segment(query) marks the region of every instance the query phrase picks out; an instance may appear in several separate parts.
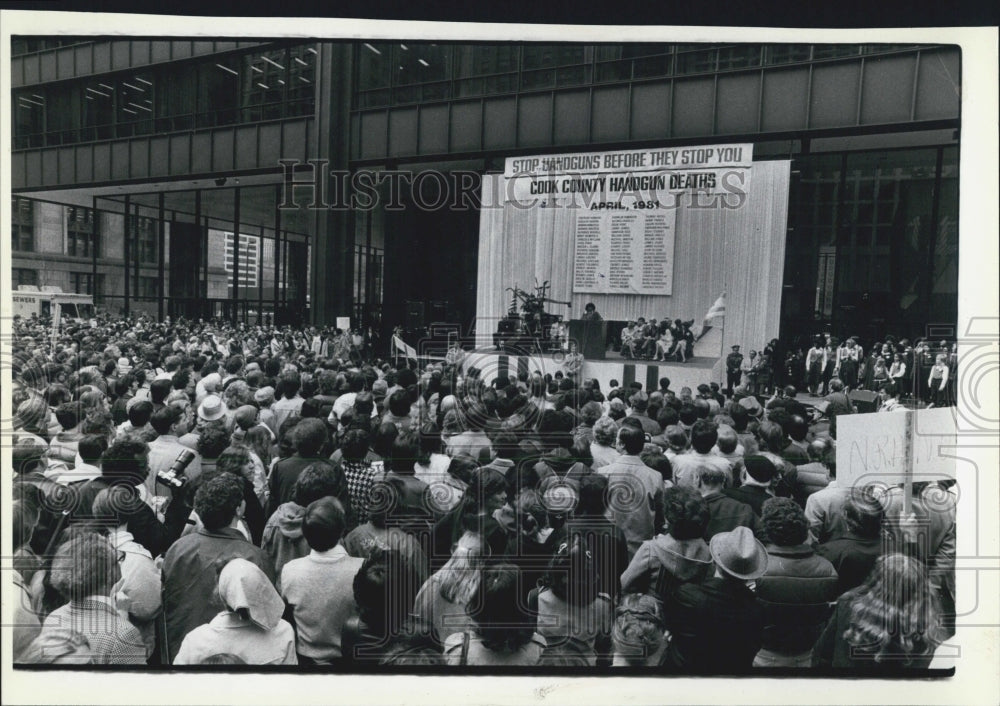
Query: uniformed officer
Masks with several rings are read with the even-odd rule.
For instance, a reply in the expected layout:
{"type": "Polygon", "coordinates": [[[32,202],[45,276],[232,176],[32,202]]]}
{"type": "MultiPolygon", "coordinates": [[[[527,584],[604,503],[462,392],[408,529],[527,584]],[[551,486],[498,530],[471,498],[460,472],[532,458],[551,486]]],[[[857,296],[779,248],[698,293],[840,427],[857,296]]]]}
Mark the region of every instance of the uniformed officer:
{"type": "Polygon", "coordinates": [[[731,353],[727,356],[726,363],[727,385],[727,394],[732,395],[733,389],[741,383],[741,367],[743,360],[743,356],[740,352],[740,345],[733,345],[731,353]]]}

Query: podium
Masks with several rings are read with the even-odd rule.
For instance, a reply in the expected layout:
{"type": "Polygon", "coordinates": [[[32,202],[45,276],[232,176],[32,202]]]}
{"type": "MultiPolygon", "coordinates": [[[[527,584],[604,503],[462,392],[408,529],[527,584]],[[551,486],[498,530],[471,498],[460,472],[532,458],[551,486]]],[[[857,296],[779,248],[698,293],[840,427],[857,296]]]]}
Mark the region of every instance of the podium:
{"type": "Polygon", "coordinates": [[[596,360],[605,360],[607,335],[607,322],[602,320],[597,321],[571,320],[568,323],[568,340],[577,342],[577,350],[585,359],[596,360]]]}

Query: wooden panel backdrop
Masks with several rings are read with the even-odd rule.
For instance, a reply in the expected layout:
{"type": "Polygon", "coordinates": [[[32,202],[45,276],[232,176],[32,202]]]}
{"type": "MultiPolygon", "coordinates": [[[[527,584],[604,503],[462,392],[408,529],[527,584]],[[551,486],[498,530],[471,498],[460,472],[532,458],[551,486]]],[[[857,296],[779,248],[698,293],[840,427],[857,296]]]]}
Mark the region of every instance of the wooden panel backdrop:
{"type": "MultiPolygon", "coordinates": [[[[789,160],[753,162],[748,198],[739,209],[680,207],[676,220],[672,295],[572,294],[574,238],[577,210],[564,208],[519,208],[508,203],[501,207],[484,208],[481,215],[477,299],[477,332],[479,345],[489,345],[498,318],[505,316],[511,298],[506,288],[516,284],[527,291],[537,282],[551,281],[550,298],[571,301],[571,308],[550,303],[548,311],[577,319],[591,300],[606,320],[624,320],[642,317],[694,319],[697,325],[721,292],[727,292],[727,314],[724,325],[723,352],[738,342],[745,350],[761,348],[769,339],[778,336],[787,219],[790,166],[789,160]]],[[[484,175],[483,192],[504,193],[503,174],[484,175]]]]}

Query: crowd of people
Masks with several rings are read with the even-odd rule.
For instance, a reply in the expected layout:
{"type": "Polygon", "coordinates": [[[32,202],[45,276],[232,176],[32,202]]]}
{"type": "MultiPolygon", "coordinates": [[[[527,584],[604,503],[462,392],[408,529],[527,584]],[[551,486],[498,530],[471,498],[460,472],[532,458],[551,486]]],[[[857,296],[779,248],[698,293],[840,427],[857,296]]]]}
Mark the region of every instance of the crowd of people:
{"type": "Polygon", "coordinates": [[[736,346],[727,359],[727,377],[730,386],[741,384],[754,394],[770,394],[775,388],[791,385],[813,397],[822,397],[832,392],[831,381],[839,380],[844,391],[865,390],[878,394],[891,382],[899,399],[923,406],[949,406],[955,403],[955,388],[957,377],[957,343],[919,338],[914,343],[888,335],[882,340],[873,341],[867,354],[858,337],[839,338],[828,333],[814,336],[811,340],[799,339],[785,351],[783,365],[777,365],[783,345],[774,338],[759,352],[751,350],[745,358],[736,346]]]}
{"type": "MultiPolygon", "coordinates": [[[[635,383],[607,388],[578,374],[545,376],[522,371],[490,380],[458,358],[425,365],[365,358],[355,345],[325,345],[317,331],[232,326],[228,323],[127,319],[65,329],[52,342],[45,320],[15,321],[13,474],[14,578],[17,595],[13,661],[20,664],[203,665],[297,665],[311,669],[429,666],[643,667],[663,674],[762,673],[775,667],[877,674],[927,668],[954,629],[955,489],[947,483],[914,483],[910,507],[901,487],[837,485],[836,427],[813,424],[793,387],[762,401],[741,384],[728,391],[715,382],[674,391],[665,377],[654,391],[635,383]]],[[[840,395],[849,382],[832,375],[824,384],[840,395]]]]}

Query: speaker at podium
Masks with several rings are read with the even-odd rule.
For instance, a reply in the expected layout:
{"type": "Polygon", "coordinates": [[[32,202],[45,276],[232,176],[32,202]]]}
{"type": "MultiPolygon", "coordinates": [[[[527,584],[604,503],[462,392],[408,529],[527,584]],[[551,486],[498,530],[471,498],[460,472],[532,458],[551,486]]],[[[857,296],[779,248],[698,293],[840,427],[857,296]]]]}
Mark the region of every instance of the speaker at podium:
{"type": "Polygon", "coordinates": [[[569,341],[577,341],[577,350],[585,359],[596,360],[603,360],[606,354],[607,322],[602,320],[598,321],[570,320],[568,324],[568,331],[569,341]]]}

